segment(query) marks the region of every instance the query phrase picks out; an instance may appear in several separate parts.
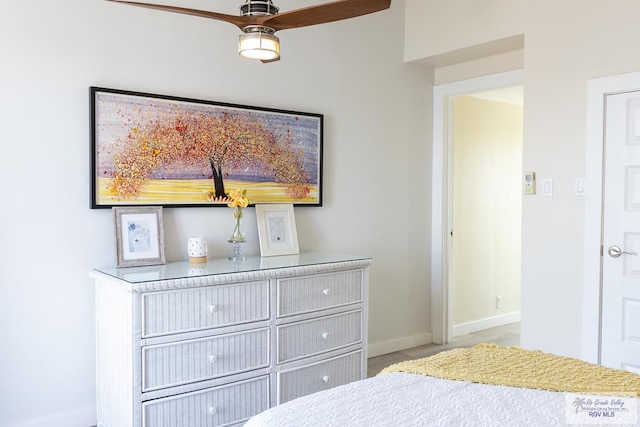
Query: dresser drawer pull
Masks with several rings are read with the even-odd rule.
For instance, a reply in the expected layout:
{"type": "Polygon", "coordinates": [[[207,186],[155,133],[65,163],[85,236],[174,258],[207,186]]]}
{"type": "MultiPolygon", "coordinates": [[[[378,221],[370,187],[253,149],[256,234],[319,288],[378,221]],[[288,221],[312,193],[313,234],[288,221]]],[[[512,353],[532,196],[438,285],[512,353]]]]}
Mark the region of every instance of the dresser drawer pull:
{"type": "Polygon", "coordinates": [[[212,406],[208,408],[208,413],[211,415],[215,415],[217,412],[217,408],[212,406]]]}
{"type": "Polygon", "coordinates": [[[209,358],[210,363],[216,363],[218,359],[216,355],[210,355],[209,358]]]}
{"type": "Polygon", "coordinates": [[[330,334],[329,332],[323,332],[321,335],[321,337],[325,340],[327,340],[329,338],[330,334]]]}
{"type": "Polygon", "coordinates": [[[328,296],[330,294],[330,290],[328,287],[326,290],[325,288],[322,292],[323,295],[328,296]]]}
{"type": "Polygon", "coordinates": [[[330,376],[326,375],[322,377],[322,381],[325,383],[329,383],[329,377],[330,376]]]}
{"type": "Polygon", "coordinates": [[[209,310],[212,314],[213,313],[217,312],[218,308],[217,305],[213,304],[209,306],[209,310]]]}

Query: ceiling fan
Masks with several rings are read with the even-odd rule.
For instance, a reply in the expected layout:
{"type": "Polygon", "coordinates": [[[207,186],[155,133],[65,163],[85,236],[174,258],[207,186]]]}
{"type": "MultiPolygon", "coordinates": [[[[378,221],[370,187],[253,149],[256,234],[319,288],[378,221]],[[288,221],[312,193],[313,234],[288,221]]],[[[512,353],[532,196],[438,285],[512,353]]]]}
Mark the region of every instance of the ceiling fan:
{"type": "Polygon", "coordinates": [[[347,19],[384,10],[390,7],[391,0],[340,0],[279,13],[279,8],[273,4],[272,0],[246,0],[240,7],[240,16],[232,15],[208,11],[165,5],[118,0],[106,0],[108,1],[190,15],[228,22],[234,25],[244,32],[239,39],[239,52],[242,56],[267,62],[277,61],[280,57],[279,40],[273,33],[281,30],[297,28],[347,19]]]}

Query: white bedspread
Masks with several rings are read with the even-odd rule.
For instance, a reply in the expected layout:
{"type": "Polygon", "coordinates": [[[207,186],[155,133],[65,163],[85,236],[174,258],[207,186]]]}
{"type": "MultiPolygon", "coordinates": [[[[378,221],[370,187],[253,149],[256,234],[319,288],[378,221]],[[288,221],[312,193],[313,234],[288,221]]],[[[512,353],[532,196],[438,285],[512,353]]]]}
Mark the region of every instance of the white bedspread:
{"type": "Polygon", "coordinates": [[[429,376],[401,373],[389,373],[296,399],[270,409],[250,419],[244,427],[305,427],[440,426],[485,426],[489,427],[504,426],[565,426],[565,393],[437,379],[429,376]]]}

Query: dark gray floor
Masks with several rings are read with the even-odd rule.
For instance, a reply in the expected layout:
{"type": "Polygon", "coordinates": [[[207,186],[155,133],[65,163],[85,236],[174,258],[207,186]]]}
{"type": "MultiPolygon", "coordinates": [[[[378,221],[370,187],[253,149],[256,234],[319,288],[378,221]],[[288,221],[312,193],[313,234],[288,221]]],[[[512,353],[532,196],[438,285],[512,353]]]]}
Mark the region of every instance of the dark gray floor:
{"type": "Polygon", "coordinates": [[[433,344],[428,344],[395,352],[371,358],[368,359],[368,377],[376,376],[381,370],[390,365],[403,361],[427,357],[446,350],[463,347],[471,347],[480,343],[493,343],[502,346],[518,346],[520,342],[520,322],[514,323],[459,336],[453,338],[452,343],[443,345],[433,344]]]}

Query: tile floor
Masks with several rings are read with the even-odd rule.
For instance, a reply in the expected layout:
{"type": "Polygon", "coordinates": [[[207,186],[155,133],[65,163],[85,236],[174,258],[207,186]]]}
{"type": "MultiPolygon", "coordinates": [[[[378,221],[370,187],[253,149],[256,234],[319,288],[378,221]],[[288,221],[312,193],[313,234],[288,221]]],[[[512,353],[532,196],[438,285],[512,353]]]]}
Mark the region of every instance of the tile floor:
{"type": "Polygon", "coordinates": [[[374,376],[386,367],[392,364],[408,360],[427,357],[448,349],[463,347],[470,347],[480,343],[494,343],[503,346],[518,346],[520,342],[520,322],[510,324],[454,337],[451,344],[440,345],[436,344],[428,344],[395,352],[370,358],[368,360],[368,377],[374,376]]]}

